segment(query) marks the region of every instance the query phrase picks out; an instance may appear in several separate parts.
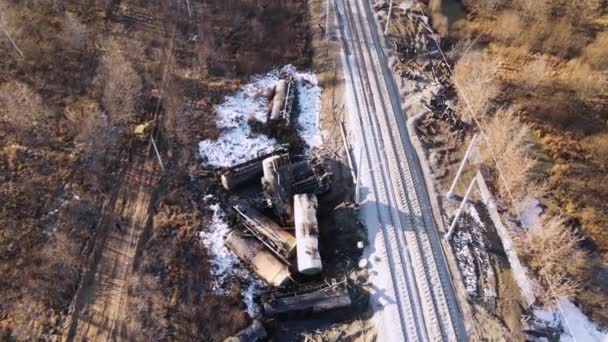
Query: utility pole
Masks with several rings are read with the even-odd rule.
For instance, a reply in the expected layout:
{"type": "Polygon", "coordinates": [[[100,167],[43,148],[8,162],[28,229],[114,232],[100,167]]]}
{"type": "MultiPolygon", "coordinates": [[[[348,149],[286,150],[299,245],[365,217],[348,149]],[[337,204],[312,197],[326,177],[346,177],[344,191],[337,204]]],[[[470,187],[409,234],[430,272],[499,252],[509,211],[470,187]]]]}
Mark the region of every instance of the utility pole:
{"type": "Polygon", "coordinates": [[[450,199],[453,197],[453,193],[456,185],[464,169],[465,164],[468,159],[470,154],[472,151],[477,140],[477,134],[475,134],[472,139],[470,144],[466,151],[466,152],[462,160],[456,175],[447,194],[447,198],[450,199]]]}
{"type": "Polygon", "coordinates": [[[476,178],[474,177],[471,181],[469,185],[462,201],[447,233],[445,236],[446,240],[450,240],[460,215],[466,204],[469,196],[474,184],[475,184],[476,178]]]}
{"type": "Polygon", "coordinates": [[[163,163],[159,152],[157,148],[157,146],[151,134],[150,137],[150,138],[156,154],[159,164],[163,172],[165,172],[165,168],[163,163]]]}
{"type": "Polygon", "coordinates": [[[391,0],[389,5],[389,9],[388,13],[387,20],[384,33],[386,35],[388,33],[389,25],[392,13],[393,1],[394,0],[391,0]]]}

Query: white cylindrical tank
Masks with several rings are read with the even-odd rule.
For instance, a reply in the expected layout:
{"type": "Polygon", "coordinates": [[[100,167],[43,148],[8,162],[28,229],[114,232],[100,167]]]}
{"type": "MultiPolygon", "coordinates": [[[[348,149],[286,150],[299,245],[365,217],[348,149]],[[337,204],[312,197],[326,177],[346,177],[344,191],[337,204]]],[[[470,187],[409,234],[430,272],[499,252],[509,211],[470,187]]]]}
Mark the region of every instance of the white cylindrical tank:
{"type": "Polygon", "coordinates": [[[262,244],[253,239],[245,238],[239,230],[235,229],[226,236],[226,246],[242,260],[249,264],[258,275],[272,286],[282,286],[290,279],[290,273],[287,266],[280,262],[276,257],[266,250],[262,244]]]}
{"type": "Polygon", "coordinates": [[[298,271],[303,274],[312,275],[322,272],[322,263],[318,247],[319,228],[316,214],[318,205],[317,199],[314,194],[296,194],[294,197],[294,215],[296,238],[298,271]]]}

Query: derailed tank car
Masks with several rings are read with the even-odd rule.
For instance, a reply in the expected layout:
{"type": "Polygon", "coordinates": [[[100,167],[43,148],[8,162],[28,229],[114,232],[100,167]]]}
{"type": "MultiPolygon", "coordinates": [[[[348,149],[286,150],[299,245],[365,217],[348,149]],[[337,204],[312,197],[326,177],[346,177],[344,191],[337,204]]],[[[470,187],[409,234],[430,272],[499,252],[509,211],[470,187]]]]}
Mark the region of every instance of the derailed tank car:
{"type": "Polygon", "coordinates": [[[297,259],[298,271],[303,274],[310,275],[319,274],[322,270],[322,263],[318,247],[319,228],[316,215],[318,206],[317,197],[313,194],[298,194],[293,196],[294,202],[294,216],[297,246],[297,259]]]}
{"type": "Polygon", "coordinates": [[[242,260],[251,266],[257,275],[259,276],[270,285],[278,287],[286,284],[290,278],[290,273],[288,267],[284,264],[275,256],[265,249],[264,245],[254,239],[245,237],[241,231],[234,229],[227,235],[225,240],[226,246],[242,260]]]}
{"type": "Polygon", "coordinates": [[[290,225],[293,221],[293,204],[291,200],[292,193],[291,178],[292,180],[289,156],[286,153],[281,155],[274,156],[264,159],[263,164],[263,173],[262,184],[265,195],[270,201],[282,225],[290,225]]]}
{"type": "Polygon", "coordinates": [[[280,124],[289,125],[295,91],[295,83],[291,77],[285,77],[278,80],[274,90],[274,94],[271,102],[267,120],[269,124],[280,124]]]}
{"type": "Polygon", "coordinates": [[[275,222],[254,208],[245,203],[241,203],[233,207],[245,228],[251,232],[254,236],[284,260],[291,258],[295,254],[296,246],[296,240],[293,235],[281,227],[275,222]]]}

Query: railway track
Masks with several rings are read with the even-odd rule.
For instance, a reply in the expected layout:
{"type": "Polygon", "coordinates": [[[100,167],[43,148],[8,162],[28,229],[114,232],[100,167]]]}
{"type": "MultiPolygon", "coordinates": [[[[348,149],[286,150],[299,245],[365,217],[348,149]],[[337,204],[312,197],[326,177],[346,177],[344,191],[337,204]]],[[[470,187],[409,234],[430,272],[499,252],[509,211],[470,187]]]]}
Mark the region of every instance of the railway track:
{"type": "Polygon", "coordinates": [[[390,333],[390,340],[424,341],[457,340],[466,339],[466,334],[437,233],[427,192],[418,161],[408,136],[405,118],[395,83],[384,52],[369,0],[338,0],[335,5],[345,57],[345,72],[352,85],[355,108],[349,108],[356,113],[353,126],[357,140],[365,153],[369,174],[366,179],[371,190],[368,202],[374,202],[378,228],[376,238],[384,243],[377,251],[386,261],[391,281],[378,284],[394,301],[395,305],[384,306],[382,319],[385,329],[399,330],[402,334],[390,333]]]}

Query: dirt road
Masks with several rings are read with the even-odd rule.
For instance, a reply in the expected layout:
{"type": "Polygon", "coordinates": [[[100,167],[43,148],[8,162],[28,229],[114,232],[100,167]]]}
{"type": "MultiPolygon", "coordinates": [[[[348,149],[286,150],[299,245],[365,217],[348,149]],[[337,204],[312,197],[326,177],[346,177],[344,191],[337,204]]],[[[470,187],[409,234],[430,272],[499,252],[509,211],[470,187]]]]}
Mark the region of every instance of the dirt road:
{"type": "Polygon", "coordinates": [[[126,327],[128,286],[127,280],[132,268],[138,239],[148,221],[152,190],[155,183],[156,170],[153,158],[146,158],[146,148],[134,152],[127,169],[117,177],[115,189],[105,206],[102,218],[98,227],[101,235],[97,240],[93,252],[90,269],[87,273],[73,303],[74,310],[65,327],[63,341],[88,341],[131,340],[126,327]]]}

